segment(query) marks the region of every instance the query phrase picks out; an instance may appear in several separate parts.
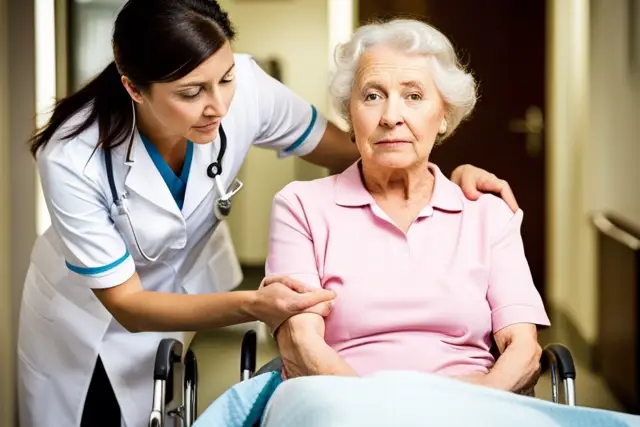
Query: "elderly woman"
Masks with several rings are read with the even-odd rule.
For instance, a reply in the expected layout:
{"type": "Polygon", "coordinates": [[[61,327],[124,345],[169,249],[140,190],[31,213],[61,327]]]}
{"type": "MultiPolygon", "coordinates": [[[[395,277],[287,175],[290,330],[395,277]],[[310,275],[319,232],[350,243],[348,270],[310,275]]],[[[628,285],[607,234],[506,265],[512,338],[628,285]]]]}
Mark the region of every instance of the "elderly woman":
{"type": "Polygon", "coordinates": [[[550,324],[531,278],[519,232],[523,212],[513,213],[501,199],[487,194],[472,202],[428,160],[433,146],[448,137],[475,106],[475,80],[458,65],[450,42],[432,27],[416,21],[399,20],[360,28],[340,50],[331,90],[351,128],[362,159],[340,175],[314,181],[291,183],[274,198],[267,277],[262,286],[284,276],[312,287],[332,290],[338,295],[327,318],[311,313],[296,314],[278,328],[276,335],[285,373],[269,372],[233,386],[204,412],[193,426],[332,427],[433,426],[554,427],[573,425],[625,426],[640,425],[640,417],[561,405],[510,393],[529,387],[535,380],[541,354],[535,326],[550,324]],[[501,354],[497,362],[492,355],[492,336],[501,354]]]}
{"type": "Polygon", "coordinates": [[[409,20],[396,20],[362,27],[338,50],[336,71],[330,90],[352,130],[352,138],[362,157],[341,175],[313,181],[291,183],[276,195],[273,206],[267,274],[292,277],[309,286],[333,290],[337,296],[327,319],[312,313],[293,316],[278,329],[277,339],[286,378],[315,375],[368,376],[383,371],[400,370],[439,374],[503,390],[519,391],[535,383],[541,351],[538,344],[536,325],[550,325],[541,300],[532,280],[520,234],[523,211],[512,212],[501,199],[487,194],[472,202],[428,160],[433,147],[448,138],[471,112],[477,100],[474,78],[459,65],[451,44],[446,37],[428,24],[409,20]],[[497,362],[492,354],[492,337],[501,355],[497,362]]]}

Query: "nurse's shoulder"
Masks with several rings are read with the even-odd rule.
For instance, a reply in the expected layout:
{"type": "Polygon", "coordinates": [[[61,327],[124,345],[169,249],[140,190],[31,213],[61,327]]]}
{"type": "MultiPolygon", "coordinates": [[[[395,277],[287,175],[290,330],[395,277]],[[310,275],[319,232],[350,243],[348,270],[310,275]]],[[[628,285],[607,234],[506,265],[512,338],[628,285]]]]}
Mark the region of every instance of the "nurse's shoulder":
{"type": "Polygon", "coordinates": [[[234,53],[237,86],[235,95],[224,123],[225,125],[232,124],[237,129],[250,136],[252,145],[276,151],[279,157],[304,156],[312,152],[320,142],[327,126],[327,120],[314,106],[264,70],[253,57],[247,54],[234,53]]]}
{"type": "MultiPolygon", "coordinates": [[[[98,147],[99,135],[98,123],[86,120],[92,106],[88,105],[72,115],[53,132],[46,144],[40,146],[36,153],[36,161],[45,202],[47,206],[53,229],[58,242],[55,246],[61,251],[69,271],[90,288],[101,288],[110,287],[123,283],[131,277],[135,270],[134,262],[122,237],[111,219],[110,210],[109,188],[105,173],[103,150],[98,147]],[[86,130],[77,127],[86,124],[86,130]]],[[[125,147],[121,145],[116,149],[124,151],[125,147]]]]}
{"type": "Polygon", "coordinates": [[[92,123],[85,129],[73,136],[69,136],[83,124],[91,112],[90,106],[88,105],[73,115],[54,132],[48,143],[40,148],[36,155],[36,163],[38,171],[43,181],[43,187],[50,186],[74,186],[73,181],[78,180],[83,181],[95,188],[96,191],[102,192],[103,186],[99,184],[103,174],[101,172],[104,167],[101,161],[102,157],[102,149],[98,147],[99,137],[99,130],[97,121],[92,123]]]}

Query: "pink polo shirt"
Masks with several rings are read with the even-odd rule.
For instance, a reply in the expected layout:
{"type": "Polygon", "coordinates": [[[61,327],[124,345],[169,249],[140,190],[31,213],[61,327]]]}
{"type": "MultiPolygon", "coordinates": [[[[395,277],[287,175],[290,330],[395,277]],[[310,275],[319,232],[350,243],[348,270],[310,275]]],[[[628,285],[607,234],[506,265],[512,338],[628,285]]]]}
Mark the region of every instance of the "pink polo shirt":
{"type": "Polygon", "coordinates": [[[487,372],[494,362],[490,350],[492,333],[515,323],[550,324],[539,294],[534,286],[524,251],[520,231],[523,214],[520,210],[515,215],[501,199],[491,195],[484,195],[477,201],[467,201],[458,186],[447,179],[434,164],[428,166],[435,176],[434,190],[431,200],[405,235],[377,205],[364,186],[356,163],[342,174],[312,181],[291,183],[275,196],[272,212],[267,274],[292,276],[311,286],[334,290],[337,295],[333,311],[325,320],[325,341],[362,376],[385,370],[411,370],[449,375],[461,375],[477,371],[487,372]]]}

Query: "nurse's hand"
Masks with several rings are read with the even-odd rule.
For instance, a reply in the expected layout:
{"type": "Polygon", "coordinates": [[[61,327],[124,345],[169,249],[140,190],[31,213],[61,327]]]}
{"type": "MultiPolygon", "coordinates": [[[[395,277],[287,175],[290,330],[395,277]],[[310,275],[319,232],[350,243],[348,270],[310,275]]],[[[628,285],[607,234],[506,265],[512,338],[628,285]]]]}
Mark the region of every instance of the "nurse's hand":
{"type": "Polygon", "coordinates": [[[516,212],[519,208],[514,195],[507,181],[500,179],[495,175],[480,168],[470,165],[463,165],[457,167],[453,172],[450,180],[460,186],[466,198],[470,200],[476,200],[484,193],[492,193],[499,194],[502,199],[506,202],[513,212],[516,212]]]}
{"type": "Polygon", "coordinates": [[[286,277],[272,277],[265,280],[257,292],[251,311],[255,318],[263,322],[274,331],[286,320],[294,315],[307,312],[315,313],[325,317],[330,313],[335,295],[332,291],[309,287],[296,280],[286,277]]]}

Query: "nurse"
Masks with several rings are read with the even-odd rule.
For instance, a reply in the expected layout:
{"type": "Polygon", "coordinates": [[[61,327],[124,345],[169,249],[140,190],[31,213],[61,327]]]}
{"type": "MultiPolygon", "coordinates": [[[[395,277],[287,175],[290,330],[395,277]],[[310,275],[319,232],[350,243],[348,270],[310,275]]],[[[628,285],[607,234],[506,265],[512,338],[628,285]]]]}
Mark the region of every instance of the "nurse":
{"type": "MultiPolygon", "coordinates": [[[[293,314],[309,310],[328,315],[333,294],[327,291],[315,291],[283,279],[259,290],[230,292],[241,281],[241,272],[225,223],[233,197],[242,185],[235,179],[251,145],[276,151],[280,157],[297,156],[339,172],[359,156],[349,137],[329,122],[309,104],[263,72],[249,56],[232,53],[233,28],[227,16],[214,0],[130,0],[117,16],[113,36],[114,61],[82,89],[58,103],[48,124],[33,137],[31,148],[37,165],[52,225],[35,243],[24,289],[20,318],[18,348],[20,425],[24,427],[145,426],[151,409],[153,360],[159,341],[167,336],[189,341],[184,331],[196,331],[259,320],[274,328],[293,314]]],[[[468,165],[457,169],[453,177],[471,198],[480,190],[498,192],[515,204],[507,184],[488,173],[468,165]]]]}

